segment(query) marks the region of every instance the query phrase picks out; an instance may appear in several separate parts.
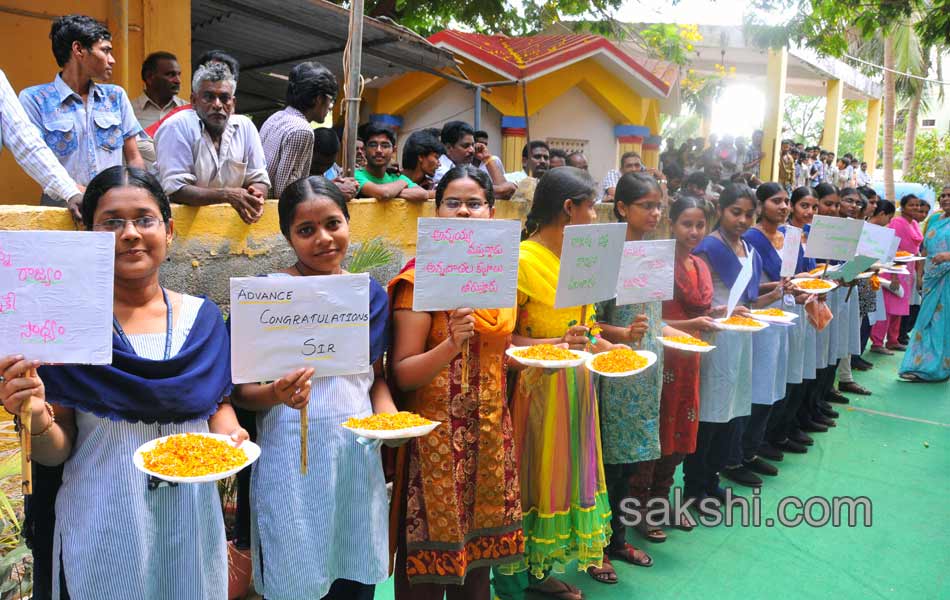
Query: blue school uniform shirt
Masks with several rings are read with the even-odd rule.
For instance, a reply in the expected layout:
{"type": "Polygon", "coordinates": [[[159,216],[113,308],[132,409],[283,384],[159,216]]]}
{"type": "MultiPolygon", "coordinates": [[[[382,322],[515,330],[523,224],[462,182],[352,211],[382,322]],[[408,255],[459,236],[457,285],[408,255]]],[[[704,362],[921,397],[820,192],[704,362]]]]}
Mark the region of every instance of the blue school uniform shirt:
{"type": "Polygon", "coordinates": [[[37,126],[44,140],[76,183],[86,186],[100,171],[123,163],[123,145],[126,139],[139,134],[143,130],[134,115],[132,106],[124,90],[116,85],[91,83],[86,103],[58,75],[52,82],[27,88],[21,91],[19,99],[31,121],[37,126]]]}

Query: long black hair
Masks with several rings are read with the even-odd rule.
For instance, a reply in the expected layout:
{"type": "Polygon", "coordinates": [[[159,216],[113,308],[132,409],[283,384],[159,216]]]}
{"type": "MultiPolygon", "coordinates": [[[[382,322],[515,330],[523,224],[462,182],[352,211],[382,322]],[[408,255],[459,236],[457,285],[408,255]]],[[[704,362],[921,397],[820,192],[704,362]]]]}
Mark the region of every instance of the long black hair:
{"type": "Polygon", "coordinates": [[[110,190],[119,187],[133,187],[143,189],[155,200],[164,223],[171,219],[171,209],[169,201],[161,185],[153,175],[142,169],[120,165],[116,165],[100,172],[89,183],[84,194],[81,210],[83,225],[88,230],[92,230],[94,217],[100,198],[110,190]]]}
{"type": "Polygon", "coordinates": [[[615,189],[615,201],[613,209],[614,214],[617,219],[622,222],[625,220],[621,215],[618,209],[617,205],[622,202],[625,206],[629,206],[636,201],[654,192],[661,192],[659,185],[651,175],[641,172],[631,172],[622,176],[618,182],[615,189]]]}
{"type": "Polygon", "coordinates": [[[293,222],[297,206],[310,199],[317,197],[324,197],[333,201],[341,210],[347,222],[350,218],[345,197],[336,185],[331,181],[322,176],[312,175],[307,177],[296,180],[285,188],[278,201],[278,212],[280,229],[285,238],[290,239],[290,228],[293,222]]]}
{"type": "Polygon", "coordinates": [[[792,191],[790,199],[790,205],[793,207],[804,198],[809,197],[818,198],[816,190],[814,188],[807,186],[801,186],[792,191]]]}
{"type": "Polygon", "coordinates": [[[697,208],[702,210],[708,222],[710,219],[710,210],[709,203],[705,200],[692,195],[685,194],[680,196],[671,204],[669,212],[670,223],[675,223],[681,214],[687,210],[697,208]]]}
{"type": "Polygon", "coordinates": [[[755,209],[758,205],[758,201],[755,193],[746,184],[729,183],[720,194],[718,202],[719,209],[723,211],[739,201],[742,197],[750,200],[755,209]]]}
{"type": "Polygon", "coordinates": [[[565,200],[571,200],[576,206],[593,197],[594,193],[594,181],[588,172],[575,167],[565,166],[548,170],[540,179],[536,188],[533,202],[525,222],[522,238],[526,239],[538,231],[541,227],[554,222],[562,213],[565,200]]]}

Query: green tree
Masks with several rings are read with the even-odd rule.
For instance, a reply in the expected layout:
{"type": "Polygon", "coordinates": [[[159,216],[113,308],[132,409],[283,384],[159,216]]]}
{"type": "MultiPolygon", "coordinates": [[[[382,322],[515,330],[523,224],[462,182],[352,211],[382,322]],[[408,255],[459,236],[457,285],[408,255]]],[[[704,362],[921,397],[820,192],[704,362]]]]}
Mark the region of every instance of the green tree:
{"type": "Polygon", "coordinates": [[[796,96],[787,96],[784,103],[784,122],[787,130],[783,132],[783,137],[790,138],[809,146],[819,144],[821,135],[824,115],[824,99],[816,97],[796,96]]]}
{"type": "Polygon", "coordinates": [[[904,173],[904,180],[925,184],[934,189],[937,193],[950,182],[950,134],[946,134],[940,137],[934,132],[926,132],[917,136],[914,158],[909,168],[904,173]]]}

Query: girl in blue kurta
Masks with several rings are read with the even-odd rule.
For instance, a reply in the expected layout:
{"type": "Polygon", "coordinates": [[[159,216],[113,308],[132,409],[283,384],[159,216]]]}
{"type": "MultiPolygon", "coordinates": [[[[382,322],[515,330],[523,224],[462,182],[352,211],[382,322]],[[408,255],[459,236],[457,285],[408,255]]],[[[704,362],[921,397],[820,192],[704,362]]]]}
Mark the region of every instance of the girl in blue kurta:
{"type": "MultiPolygon", "coordinates": [[[[743,438],[743,465],[756,473],[775,476],[779,470],[760,456],[760,447],[764,440],[765,432],[773,407],[779,412],[782,406],[776,404],[784,399],[787,376],[790,330],[796,323],[789,324],[772,322],[768,328],[753,334],[753,353],[758,364],[769,368],[754,368],[752,378],[752,404],[750,417],[743,438]]],[[[786,222],[789,212],[788,194],[780,184],[769,182],[759,186],[755,193],[762,207],[759,222],[744,235],[743,239],[751,245],[762,259],[763,265],[760,286],[760,298],[772,299],[767,308],[785,308],[783,300],[785,288],[781,272],[781,257],[778,251],[784,245],[784,235],[778,228],[786,222]]],[[[764,448],[765,457],[780,461],[782,456],[764,448]]]]}
{"type": "MultiPolygon", "coordinates": [[[[313,368],[300,368],[269,384],[246,384],[238,387],[235,402],[257,412],[258,441],[263,453],[254,466],[251,481],[251,537],[255,588],[268,600],[331,599],[361,600],[373,598],[375,584],[388,578],[388,500],[378,445],[364,444],[340,424],[352,417],[365,417],[375,413],[397,411],[382,374],[381,361],[387,338],[388,300],[382,286],[370,280],[370,371],[363,374],[314,378],[313,368]],[[308,452],[310,467],[307,476],[300,473],[300,412],[301,407],[308,406],[308,452]]],[[[349,243],[348,214],[345,200],[338,188],[326,179],[314,176],[291,183],[281,196],[278,206],[281,230],[298,256],[295,264],[274,277],[333,275],[343,273],[341,265],[349,243]]]]}
{"type": "MultiPolygon", "coordinates": [[[[719,331],[708,341],[718,348],[703,357],[700,376],[700,412],[696,451],[684,461],[684,492],[686,497],[700,501],[709,496],[712,502],[725,500],[725,492],[719,485],[719,472],[728,465],[737,468],[741,466],[741,436],[744,418],[748,417],[751,409],[752,337],[749,333],[733,331],[719,331]]],[[[754,222],[757,203],[755,195],[747,186],[732,184],[723,191],[719,199],[719,226],[692,251],[709,265],[713,281],[713,307],[727,304],[729,292],[738,276],[744,261],[752,261],[752,276],[739,301],[740,305],[753,304],[758,298],[762,267],[761,258],[741,237],[754,222]]],[[[745,306],[738,306],[736,314],[747,314],[745,306]]]]}
{"type": "Polygon", "coordinates": [[[169,202],[156,178],[139,169],[115,166],[95,176],[85,192],[82,209],[86,230],[115,232],[115,252],[112,360],[110,365],[43,366],[33,378],[26,371],[40,365],[21,356],[0,359],[0,370],[7,378],[0,383],[0,395],[7,410],[19,415],[19,389],[28,391],[32,401],[33,459],[44,465],[63,464],[62,485],[57,496],[53,556],[52,597],[105,600],[152,598],[226,599],[227,595],[227,552],[220,500],[215,482],[168,486],[136,469],[131,458],[140,445],[166,435],[198,431],[229,434],[236,443],[248,438],[225,399],[231,387],[228,335],[218,307],[209,300],[167,290],[159,284],[159,269],[165,260],[174,229],[169,202]]]}

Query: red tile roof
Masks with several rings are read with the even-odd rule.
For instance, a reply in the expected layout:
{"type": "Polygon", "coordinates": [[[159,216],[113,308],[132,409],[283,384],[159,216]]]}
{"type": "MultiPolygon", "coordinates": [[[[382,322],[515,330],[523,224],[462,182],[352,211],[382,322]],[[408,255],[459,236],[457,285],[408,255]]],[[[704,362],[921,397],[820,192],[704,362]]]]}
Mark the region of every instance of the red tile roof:
{"type": "Polygon", "coordinates": [[[580,57],[597,52],[603,52],[619,60],[664,94],[668,94],[677,79],[676,69],[663,61],[638,59],[623,51],[604,37],[591,34],[538,35],[522,37],[514,37],[469,33],[452,30],[445,30],[430,37],[429,41],[467,55],[515,79],[524,79],[540,72],[566,64],[580,57]]]}

